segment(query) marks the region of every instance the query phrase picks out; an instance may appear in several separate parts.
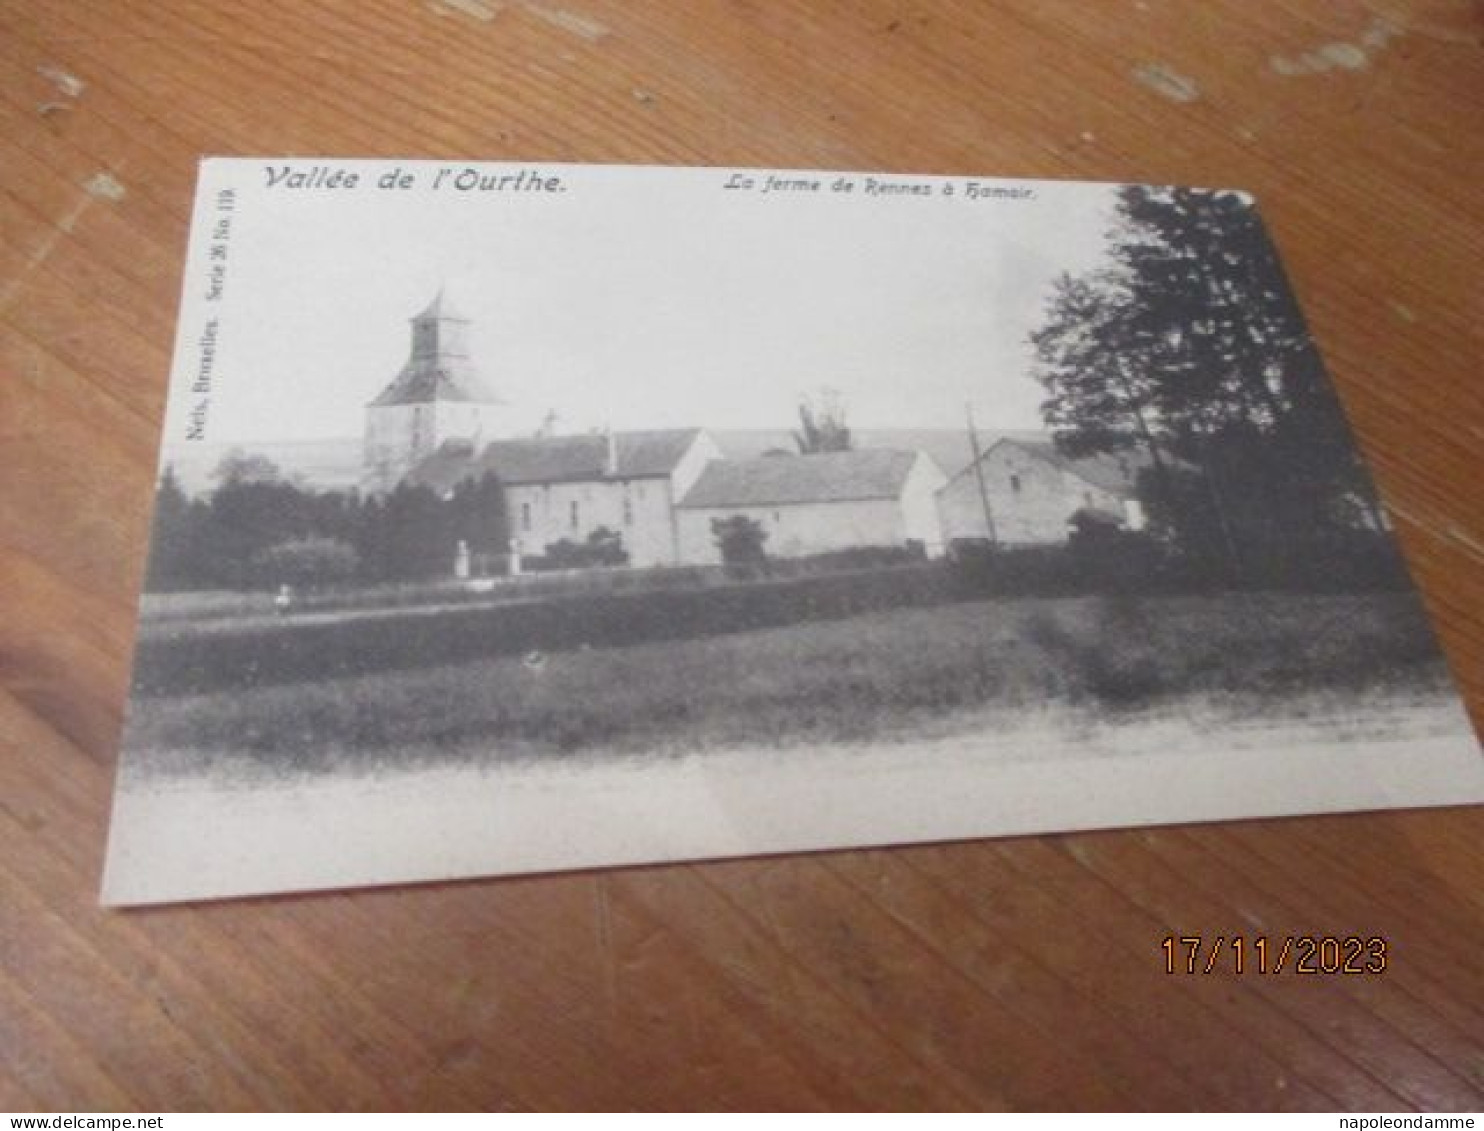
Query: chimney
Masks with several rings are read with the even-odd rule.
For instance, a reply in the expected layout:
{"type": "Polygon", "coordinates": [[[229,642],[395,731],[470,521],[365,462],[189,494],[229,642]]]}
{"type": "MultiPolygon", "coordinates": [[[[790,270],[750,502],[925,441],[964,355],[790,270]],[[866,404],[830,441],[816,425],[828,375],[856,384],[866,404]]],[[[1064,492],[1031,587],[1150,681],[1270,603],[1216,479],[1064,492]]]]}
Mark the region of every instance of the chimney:
{"type": "Polygon", "coordinates": [[[618,450],[616,436],[610,426],[605,431],[607,448],[605,470],[606,476],[610,478],[616,478],[618,474],[618,450]]]}

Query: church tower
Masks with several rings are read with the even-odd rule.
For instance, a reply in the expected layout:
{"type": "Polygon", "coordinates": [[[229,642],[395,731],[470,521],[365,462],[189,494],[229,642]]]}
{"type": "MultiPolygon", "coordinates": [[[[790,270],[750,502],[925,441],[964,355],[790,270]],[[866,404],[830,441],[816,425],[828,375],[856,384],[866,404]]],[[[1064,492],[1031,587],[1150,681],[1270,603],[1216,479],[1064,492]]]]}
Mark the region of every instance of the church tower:
{"type": "Polygon", "coordinates": [[[426,309],[411,319],[411,352],[408,360],[396,378],[367,406],[363,450],[362,490],[374,495],[391,491],[413,466],[451,439],[477,444],[492,438],[500,400],[486,389],[470,358],[467,338],[470,321],[452,308],[441,289],[426,309]]]}

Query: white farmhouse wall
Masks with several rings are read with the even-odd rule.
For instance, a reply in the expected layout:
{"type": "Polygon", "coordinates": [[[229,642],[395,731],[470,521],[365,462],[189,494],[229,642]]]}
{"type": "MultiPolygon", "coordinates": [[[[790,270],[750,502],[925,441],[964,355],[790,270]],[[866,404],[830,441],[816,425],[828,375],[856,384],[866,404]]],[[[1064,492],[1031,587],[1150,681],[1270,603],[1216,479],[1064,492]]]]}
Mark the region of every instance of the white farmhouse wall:
{"type": "Polygon", "coordinates": [[[858,547],[903,546],[909,536],[903,508],[898,500],[866,500],[803,504],[702,509],[683,508],[676,511],[680,534],[681,560],[687,564],[714,564],[722,561],[711,527],[711,520],[743,515],[760,523],[768,534],[765,551],[774,557],[794,557],[858,547]]]}
{"type": "Polygon", "coordinates": [[[523,555],[542,555],[548,545],[564,539],[580,543],[601,526],[620,534],[632,566],[672,565],[676,554],[668,481],[658,478],[509,486],[506,493],[507,517],[511,533],[523,555]]]}
{"type": "Polygon", "coordinates": [[[919,453],[904,484],[901,500],[905,540],[921,543],[929,557],[940,557],[944,548],[944,539],[936,494],[947,483],[947,477],[930,457],[919,453]]]}
{"type": "MultiPolygon", "coordinates": [[[[1007,544],[1054,544],[1067,541],[1069,519],[1082,507],[1092,507],[1118,515],[1127,513],[1122,497],[1098,487],[1032,452],[1007,441],[993,446],[982,459],[984,493],[988,499],[998,541],[1007,544]]],[[[938,494],[938,507],[945,539],[988,537],[988,531],[978,479],[970,467],[947,484],[938,494]]]]}
{"type": "Polygon", "coordinates": [[[625,481],[622,485],[630,506],[627,520],[620,516],[622,524],[616,527],[623,535],[624,543],[630,554],[630,564],[639,567],[675,564],[679,560],[670,482],[662,477],[625,481]]]}

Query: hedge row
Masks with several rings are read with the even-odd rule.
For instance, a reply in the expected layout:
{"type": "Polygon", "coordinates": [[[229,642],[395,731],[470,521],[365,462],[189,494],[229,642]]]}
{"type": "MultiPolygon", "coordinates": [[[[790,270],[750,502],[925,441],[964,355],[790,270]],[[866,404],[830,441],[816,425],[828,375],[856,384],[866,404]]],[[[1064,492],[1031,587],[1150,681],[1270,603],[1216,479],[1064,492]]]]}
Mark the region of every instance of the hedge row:
{"type": "Polygon", "coordinates": [[[923,562],[809,576],[654,590],[571,593],[455,608],[359,610],[342,614],[303,613],[268,622],[259,617],[241,625],[157,625],[137,643],[134,684],[138,695],[170,695],[334,677],[397,668],[417,668],[498,655],[687,638],[844,617],[875,610],[998,596],[1210,592],[1228,589],[1271,589],[1334,593],[1407,588],[1406,572],[1389,541],[1373,538],[1337,554],[1319,554],[1239,574],[1163,556],[1154,545],[1138,540],[1095,547],[1040,547],[961,555],[951,562],[923,562]]]}
{"type": "Polygon", "coordinates": [[[139,639],[134,670],[134,693],[147,696],[174,695],[338,677],[389,669],[426,667],[497,655],[618,645],[701,636],[849,616],[883,608],[940,603],[954,598],[958,590],[953,574],[939,565],[926,563],[885,569],[669,591],[572,595],[544,600],[432,611],[399,610],[334,618],[294,618],[227,631],[195,632],[188,627],[139,639]]]}

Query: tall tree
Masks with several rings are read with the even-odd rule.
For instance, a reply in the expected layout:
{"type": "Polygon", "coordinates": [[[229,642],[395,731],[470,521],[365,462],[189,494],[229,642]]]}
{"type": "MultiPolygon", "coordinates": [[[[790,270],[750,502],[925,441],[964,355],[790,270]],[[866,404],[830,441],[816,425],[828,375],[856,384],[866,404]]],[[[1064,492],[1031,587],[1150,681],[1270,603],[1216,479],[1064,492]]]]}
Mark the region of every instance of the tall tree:
{"type": "Polygon", "coordinates": [[[244,588],[254,583],[250,563],[255,556],[269,546],[309,535],[313,530],[312,495],[286,480],[272,461],[260,456],[234,452],[225,457],[214,475],[219,484],[210,495],[200,531],[203,572],[213,585],[244,588]]]}
{"type": "Polygon", "coordinates": [[[195,517],[191,502],[182,489],[172,466],[166,465],[157,486],[153,517],[151,545],[145,580],[146,588],[154,593],[190,587],[196,567],[195,558],[198,552],[195,517]]]}
{"type": "Polygon", "coordinates": [[[1126,277],[1110,270],[1079,278],[1064,274],[1054,281],[1045,325],[1030,336],[1039,359],[1038,376],[1049,394],[1042,406],[1043,417],[1068,455],[1079,456],[1142,447],[1157,467],[1162,461],[1157,437],[1159,385],[1152,377],[1146,350],[1129,325],[1129,296],[1126,277]]]}
{"type": "Polygon", "coordinates": [[[431,490],[421,485],[410,485],[403,482],[387,498],[374,517],[380,528],[381,571],[388,577],[402,579],[426,578],[449,574],[452,570],[458,538],[450,521],[450,506],[431,490]]]}
{"type": "Polygon", "coordinates": [[[823,387],[815,398],[807,396],[802,399],[798,409],[800,428],[794,432],[794,439],[801,455],[850,450],[853,445],[852,435],[847,422],[844,402],[837,390],[823,387]]]}
{"type": "Polygon", "coordinates": [[[1060,445],[1073,456],[1144,446],[1160,471],[1162,453],[1198,470],[1205,498],[1233,556],[1241,543],[1280,546],[1333,521],[1338,505],[1346,497],[1369,498],[1369,483],[1358,463],[1345,419],[1251,199],[1237,192],[1134,186],[1120,189],[1107,266],[1083,276],[1059,278],[1051,290],[1045,322],[1032,336],[1038,376],[1049,393],[1042,412],[1060,445]]]}
{"type": "Polygon", "coordinates": [[[448,505],[455,544],[461,540],[476,554],[501,554],[508,551],[510,537],[504,488],[495,473],[487,472],[483,476],[462,481],[455,488],[448,505]]]}

